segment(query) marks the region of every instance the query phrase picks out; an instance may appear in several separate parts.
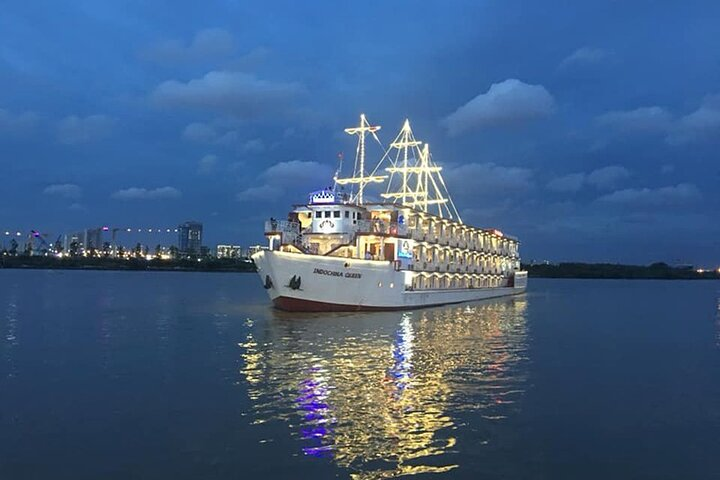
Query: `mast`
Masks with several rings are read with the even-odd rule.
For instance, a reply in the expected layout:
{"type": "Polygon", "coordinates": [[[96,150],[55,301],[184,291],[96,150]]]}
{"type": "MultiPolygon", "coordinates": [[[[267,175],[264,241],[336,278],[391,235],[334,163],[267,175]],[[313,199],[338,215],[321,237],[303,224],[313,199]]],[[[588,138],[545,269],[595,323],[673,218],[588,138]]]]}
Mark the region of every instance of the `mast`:
{"type": "Polygon", "coordinates": [[[379,126],[373,126],[369,124],[364,114],[360,114],[360,124],[356,127],[348,128],[343,131],[351,135],[358,135],[358,143],[356,151],[355,170],[352,177],[340,178],[336,175],[334,178],[335,183],[339,185],[354,184],[358,184],[358,193],[354,199],[357,204],[363,204],[363,196],[365,185],[369,183],[382,183],[388,176],[365,175],[365,137],[367,133],[373,134],[382,128],[379,126]]]}
{"type": "Polygon", "coordinates": [[[339,178],[340,168],[334,178],[335,185],[358,185],[358,191],[356,195],[351,194],[351,202],[363,205],[365,186],[370,183],[382,183],[388,179],[386,192],[380,196],[395,203],[444,218],[450,218],[462,223],[458,212],[450,196],[441,173],[442,168],[436,165],[432,160],[428,144],[415,139],[409,120],[406,119],[401,130],[387,150],[383,148],[384,154],[373,170],[367,175],[365,171],[365,136],[370,133],[378,143],[382,144],[375,134],[382,127],[370,125],[364,114],[361,113],[359,126],[345,129],[346,133],[358,136],[354,171],[351,177],[339,178]],[[385,169],[389,174],[389,181],[387,175],[375,175],[386,160],[391,165],[385,169]]]}
{"type": "Polygon", "coordinates": [[[382,194],[382,198],[391,199],[404,205],[428,213],[431,205],[437,207],[436,214],[441,217],[447,217],[461,222],[460,217],[450,197],[441,174],[442,168],[432,162],[428,144],[424,144],[415,138],[408,119],[406,120],[399,134],[389,146],[397,150],[395,160],[391,160],[392,166],[384,169],[391,174],[386,193],[382,194]],[[392,191],[394,174],[399,174],[399,189],[392,191]],[[415,187],[411,187],[411,182],[413,174],[415,178],[415,187]]]}

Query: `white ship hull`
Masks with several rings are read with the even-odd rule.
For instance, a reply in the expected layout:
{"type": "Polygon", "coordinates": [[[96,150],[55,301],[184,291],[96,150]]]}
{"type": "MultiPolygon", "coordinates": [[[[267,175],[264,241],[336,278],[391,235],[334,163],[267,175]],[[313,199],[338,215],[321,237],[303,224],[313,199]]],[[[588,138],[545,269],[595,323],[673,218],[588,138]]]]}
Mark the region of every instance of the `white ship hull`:
{"type": "Polygon", "coordinates": [[[252,255],[260,276],[273,303],[277,308],[294,311],[338,311],[410,309],[480,300],[523,293],[526,288],[526,275],[521,271],[515,278],[514,286],[508,287],[438,289],[406,290],[415,272],[395,269],[393,262],[351,259],[265,250],[252,255]]]}

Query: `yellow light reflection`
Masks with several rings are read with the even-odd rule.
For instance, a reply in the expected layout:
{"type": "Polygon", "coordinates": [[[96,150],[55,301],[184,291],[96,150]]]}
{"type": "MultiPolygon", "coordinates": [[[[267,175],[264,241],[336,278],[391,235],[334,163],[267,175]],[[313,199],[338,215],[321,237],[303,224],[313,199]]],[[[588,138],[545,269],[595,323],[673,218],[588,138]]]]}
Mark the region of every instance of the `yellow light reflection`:
{"type": "Polygon", "coordinates": [[[526,351],[526,300],[520,296],[515,298],[466,306],[431,309],[409,313],[391,313],[299,318],[288,319],[282,314],[263,322],[262,330],[249,321],[247,340],[239,344],[243,360],[242,373],[254,405],[255,424],[281,420],[292,426],[292,435],[300,440],[304,455],[329,458],[356,479],[376,479],[423,473],[443,473],[458,467],[453,450],[456,444],[454,415],[467,410],[478,411],[486,422],[502,421],[514,412],[524,392],[526,351]]]}

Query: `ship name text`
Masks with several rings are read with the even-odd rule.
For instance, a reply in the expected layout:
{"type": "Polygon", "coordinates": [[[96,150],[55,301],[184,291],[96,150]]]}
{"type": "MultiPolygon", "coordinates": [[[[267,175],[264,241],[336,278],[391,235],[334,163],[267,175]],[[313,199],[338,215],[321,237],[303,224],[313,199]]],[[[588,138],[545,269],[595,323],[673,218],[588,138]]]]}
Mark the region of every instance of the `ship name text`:
{"type": "Polygon", "coordinates": [[[359,279],[363,275],[359,273],[347,272],[335,271],[318,268],[315,268],[313,271],[314,274],[324,275],[337,277],[352,278],[359,279]]]}

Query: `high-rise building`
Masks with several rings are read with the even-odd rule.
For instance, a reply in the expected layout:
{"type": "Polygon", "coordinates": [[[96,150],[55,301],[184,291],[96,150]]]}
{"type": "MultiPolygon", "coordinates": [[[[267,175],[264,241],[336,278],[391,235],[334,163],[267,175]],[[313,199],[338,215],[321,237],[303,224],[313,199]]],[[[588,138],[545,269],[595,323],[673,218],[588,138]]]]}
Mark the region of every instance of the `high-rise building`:
{"type": "Polygon", "coordinates": [[[98,251],[102,248],[102,228],[93,228],[91,229],[85,229],[84,234],[83,242],[83,246],[86,252],[87,252],[91,249],[98,251]]]}
{"type": "Polygon", "coordinates": [[[181,255],[197,255],[201,253],[203,226],[202,223],[193,221],[188,221],[178,226],[178,250],[181,255]]]}
{"type": "Polygon", "coordinates": [[[216,254],[217,258],[240,258],[242,254],[241,246],[237,245],[217,245],[216,250],[216,254]]]}

